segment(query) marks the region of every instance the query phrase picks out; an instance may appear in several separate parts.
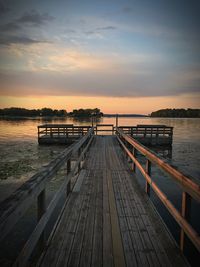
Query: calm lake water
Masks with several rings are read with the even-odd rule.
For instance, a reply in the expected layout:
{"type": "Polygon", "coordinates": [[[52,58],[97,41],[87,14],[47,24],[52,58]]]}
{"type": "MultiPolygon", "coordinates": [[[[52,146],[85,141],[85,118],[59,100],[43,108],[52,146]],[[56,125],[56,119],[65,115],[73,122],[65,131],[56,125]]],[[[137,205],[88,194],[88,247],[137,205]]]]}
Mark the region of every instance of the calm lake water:
{"type": "MultiPolygon", "coordinates": [[[[79,121],[71,119],[45,119],[20,119],[0,120],[0,185],[5,185],[12,183],[13,188],[25,180],[38,170],[41,166],[45,164],[64,148],[63,146],[39,146],[37,142],[37,125],[45,123],[72,123],[76,125],[90,125],[90,121],[79,121]]],[[[200,175],[199,163],[200,157],[200,119],[169,118],[119,118],[119,125],[155,124],[163,124],[174,127],[174,131],[171,162],[180,169],[198,179],[200,175]]],[[[115,123],[115,118],[100,118],[100,123],[115,123]]],[[[12,189],[10,185],[7,192],[9,194],[12,189]]],[[[2,199],[4,196],[0,195],[2,199]]]]}
{"type": "MultiPolygon", "coordinates": [[[[41,124],[50,123],[67,123],[77,125],[91,125],[90,121],[68,119],[44,119],[38,118],[30,119],[0,119],[0,202],[4,199],[23,183],[39,170],[39,168],[48,163],[52,159],[56,157],[65,147],[56,145],[50,146],[39,146],[37,140],[37,126],[41,124]]],[[[192,176],[196,180],[200,182],[200,170],[199,166],[200,154],[200,119],[198,118],[193,119],[177,118],[141,118],[120,118],[118,123],[120,126],[127,125],[133,126],[139,124],[163,124],[174,127],[173,143],[171,151],[158,151],[158,153],[166,158],[181,171],[192,176]]],[[[175,186],[172,187],[171,180],[166,179],[164,184],[162,179],[160,186],[169,193],[169,196],[177,207],[180,208],[180,198],[181,196],[175,186]]],[[[175,238],[178,239],[178,233],[174,224],[163,211],[161,207],[160,211],[161,214],[167,222],[168,227],[173,229],[174,231],[175,238]]],[[[115,118],[109,118],[105,118],[99,119],[98,123],[109,124],[115,124],[115,118]]],[[[200,226],[199,214],[197,211],[196,213],[197,205],[194,212],[195,216],[194,221],[195,228],[200,226]]],[[[152,193],[152,199],[155,205],[159,208],[161,205],[152,193]]],[[[163,177],[157,169],[153,169],[152,173],[157,174],[158,178],[163,177]]],[[[26,223],[31,224],[35,223],[31,218],[28,214],[26,223]]],[[[52,188],[57,187],[55,179],[51,186],[52,188]]],[[[142,177],[140,183],[143,184],[142,177]]],[[[8,247],[13,245],[8,243],[8,247]]],[[[26,232],[29,232],[28,227],[26,232]]],[[[33,208],[31,212],[35,209],[33,208]]]]}

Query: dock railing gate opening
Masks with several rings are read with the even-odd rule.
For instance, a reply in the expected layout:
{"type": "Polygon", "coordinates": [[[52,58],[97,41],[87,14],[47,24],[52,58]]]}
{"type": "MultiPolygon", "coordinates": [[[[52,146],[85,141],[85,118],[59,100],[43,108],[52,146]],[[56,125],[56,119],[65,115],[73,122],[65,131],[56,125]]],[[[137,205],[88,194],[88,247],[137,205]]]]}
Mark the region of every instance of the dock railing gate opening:
{"type": "Polygon", "coordinates": [[[96,135],[104,133],[108,133],[113,135],[115,132],[115,128],[113,124],[96,124],[95,129],[95,131],[96,135]]]}
{"type": "Polygon", "coordinates": [[[181,228],[180,241],[180,248],[184,253],[185,238],[185,234],[189,238],[198,251],[200,252],[200,238],[198,232],[194,229],[190,223],[191,204],[191,200],[193,199],[200,203],[200,185],[196,183],[184,174],[180,172],[160,158],[154,153],[150,150],[145,147],[129,135],[125,134],[120,128],[117,128],[116,131],[117,138],[128,159],[132,161],[132,171],[135,172],[137,167],[146,181],[145,192],[146,190],[147,195],[150,195],[150,189],[154,189],[153,190],[181,228]],[[158,167],[173,178],[173,180],[177,182],[179,186],[182,191],[182,207],[181,212],[175,207],[165,194],[161,190],[156,183],[152,179],[151,168],[153,164],[158,167]],[[146,167],[144,168],[137,158],[137,154],[138,152],[142,154],[146,159],[146,167]]]}

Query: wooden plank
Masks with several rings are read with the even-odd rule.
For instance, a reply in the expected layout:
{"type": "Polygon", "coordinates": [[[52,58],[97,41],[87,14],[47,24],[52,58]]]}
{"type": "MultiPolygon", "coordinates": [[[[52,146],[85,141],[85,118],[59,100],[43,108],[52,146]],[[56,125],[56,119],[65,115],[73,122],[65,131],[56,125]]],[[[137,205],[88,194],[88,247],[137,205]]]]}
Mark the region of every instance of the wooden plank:
{"type": "Polygon", "coordinates": [[[65,228],[68,229],[68,226],[70,222],[70,220],[74,220],[73,218],[73,214],[76,214],[78,209],[80,209],[79,206],[82,202],[78,201],[78,195],[79,194],[72,192],[68,201],[65,206],[65,208],[59,222],[58,223],[55,230],[53,234],[48,241],[47,246],[42,255],[39,261],[37,266],[42,266],[46,267],[47,266],[52,267],[50,266],[55,266],[60,253],[63,242],[64,242],[64,238],[63,233],[65,232],[65,228]]]}
{"type": "MultiPolygon", "coordinates": [[[[70,253],[69,258],[68,260],[65,253],[65,258],[63,261],[63,266],[78,266],[79,264],[81,253],[82,246],[84,235],[88,214],[90,199],[91,199],[92,187],[89,187],[89,188],[88,192],[83,195],[85,195],[82,208],[81,210],[79,219],[75,233],[73,242],[70,253]]],[[[67,239],[66,238],[65,242],[68,243],[67,239]]]]}
{"type": "Polygon", "coordinates": [[[120,231],[118,219],[116,206],[115,203],[115,198],[113,188],[112,179],[110,171],[108,169],[107,173],[108,185],[109,196],[109,200],[111,219],[112,234],[113,244],[113,250],[114,262],[116,267],[118,266],[121,267],[126,265],[125,261],[123,248],[120,231]]]}
{"type": "Polygon", "coordinates": [[[67,227],[65,227],[64,227],[64,231],[61,233],[63,234],[62,238],[63,240],[62,244],[59,249],[59,254],[55,265],[51,265],[54,266],[58,266],[62,267],[63,266],[67,266],[68,262],[75,240],[75,236],[82,217],[84,212],[85,207],[86,209],[88,199],[88,195],[86,194],[88,178],[88,173],[86,173],[86,178],[83,185],[82,186],[83,190],[78,194],[78,209],[72,209],[71,212],[71,217],[69,218],[63,217],[63,223],[64,225],[65,226],[65,222],[68,218],[69,219],[69,223],[67,227]]]}
{"type": "Polygon", "coordinates": [[[107,180],[106,171],[104,168],[103,173],[103,266],[112,267],[114,266],[113,249],[112,243],[111,226],[111,222],[110,209],[108,193],[108,185],[107,180]]]}
{"type": "MultiPolygon", "coordinates": [[[[83,166],[84,167],[82,183],[78,179],[78,186],[74,187],[77,195],[75,206],[71,203],[70,210],[66,211],[52,241],[57,240],[57,243],[50,245],[54,257],[50,257],[52,262],[48,261],[48,257],[51,253],[47,251],[43,266],[101,266],[105,267],[114,266],[170,266],[167,255],[154,230],[154,226],[149,219],[146,206],[147,202],[143,195],[140,196],[131,181],[133,177],[128,169],[128,166],[124,160],[116,138],[96,136],[83,166]],[[124,260],[120,262],[121,253],[124,260]]],[[[184,267],[184,264],[179,265],[184,267]]]]}
{"type": "Polygon", "coordinates": [[[136,254],[134,249],[133,246],[131,237],[129,229],[127,220],[127,216],[125,213],[124,207],[122,201],[122,197],[118,189],[117,182],[115,181],[116,179],[113,180],[114,185],[116,202],[119,219],[120,229],[123,242],[124,251],[124,255],[126,260],[126,266],[138,266],[138,254],[136,254]]]}
{"type": "Polygon", "coordinates": [[[159,266],[159,264],[163,265],[163,259],[165,259],[166,264],[168,263],[169,265],[167,266],[171,266],[170,265],[162,248],[162,258],[157,258],[157,254],[161,252],[158,250],[158,246],[155,250],[154,243],[159,243],[159,240],[155,240],[155,237],[152,243],[151,232],[150,235],[147,226],[149,226],[150,222],[151,221],[147,221],[145,225],[143,218],[147,218],[143,216],[148,216],[145,214],[147,214],[143,206],[144,204],[145,203],[141,204],[140,197],[139,199],[138,195],[133,188],[128,178],[129,178],[128,173],[127,175],[123,175],[124,179],[122,180],[124,181],[123,185],[125,188],[125,194],[127,197],[127,201],[128,201],[132,211],[136,215],[134,218],[134,222],[136,226],[136,230],[139,235],[142,242],[142,246],[144,251],[145,251],[149,263],[154,266],[159,266]],[[131,196],[133,196],[134,194],[134,203],[132,198],[132,200],[131,201],[131,196]]]}
{"type": "Polygon", "coordinates": [[[73,192],[80,192],[81,187],[85,176],[86,174],[86,170],[81,170],[81,171],[78,177],[75,185],[73,189],[73,192]]]}
{"type": "Polygon", "coordinates": [[[95,181],[97,189],[96,199],[95,208],[95,212],[94,229],[93,240],[92,255],[92,259],[91,266],[98,267],[102,266],[102,262],[103,240],[103,195],[103,183],[102,185],[103,177],[102,170],[100,171],[96,171],[95,173],[96,178],[95,181]]]}
{"type": "Polygon", "coordinates": [[[92,172],[90,177],[92,180],[92,184],[91,184],[93,189],[92,194],[88,208],[88,214],[85,229],[82,245],[81,253],[79,262],[79,266],[81,266],[86,267],[91,265],[92,256],[93,242],[94,229],[95,215],[95,205],[97,192],[96,179],[97,178],[92,177],[93,172],[92,172]]]}
{"type": "MultiPolygon", "coordinates": [[[[127,182],[125,181],[128,179],[129,175],[125,172],[118,173],[121,183],[119,182],[115,185],[119,184],[118,189],[124,197],[122,198],[123,208],[132,231],[132,236],[134,241],[133,243],[137,252],[136,253],[137,257],[140,253],[141,255],[141,259],[137,259],[138,262],[143,261],[142,263],[143,265],[147,265],[147,259],[145,263],[144,260],[146,257],[144,252],[141,253],[142,249],[143,250],[149,254],[148,257],[148,261],[155,266],[159,265],[157,258],[155,253],[152,253],[153,248],[151,243],[148,242],[150,242],[150,238],[147,234],[147,230],[144,226],[143,224],[141,230],[142,230],[140,235],[138,235],[140,232],[138,228],[138,221],[136,224],[135,219],[136,218],[140,218],[140,224],[142,219],[142,218],[138,211],[137,209],[136,217],[132,215],[132,210],[133,206],[128,200],[131,192],[132,194],[132,196],[136,197],[134,193],[132,189],[132,193],[131,190],[132,188],[129,183],[127,188],[126,186],[127,182]],[[146,243],[148,244],[149,243],[146,250],[145,249],[146,243]],[[144,241],[142,242],[141,236],[142,237],[144,241]],[[122,178],[120,177],[123,177],[123,181],[121,180],[122,178]]],[[[142,212],[143,215],[144,211],[140,209],[139,211],[143,211],[142,212]]],[[[135,213],[135,208],[134,211],[135,213]]]]}

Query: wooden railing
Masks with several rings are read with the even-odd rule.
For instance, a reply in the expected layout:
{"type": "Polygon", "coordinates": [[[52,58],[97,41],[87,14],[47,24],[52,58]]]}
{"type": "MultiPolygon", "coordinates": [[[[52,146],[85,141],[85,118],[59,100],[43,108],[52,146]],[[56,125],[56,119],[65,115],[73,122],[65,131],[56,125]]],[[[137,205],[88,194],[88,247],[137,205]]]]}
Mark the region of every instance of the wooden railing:
{"type": "Polygon", "coordinates": [[[115,130],[115,128],[113,124],[96,124],[95,129],[96,134],[97,136],[100,131],[100,133],[103,132],[108,132],[113,135],[115,130]]]}
{"type": "Polygon", "coordinates": [[[151,187],[153,190],[174,218],[181,228],[180,243],[180,247],[183,252],[185,241],[185,234],[187,235],[199,252],[200,250],[200,239],[199,235],[193,228],[189,222],[190,215],[191,209],[191,200],[192,198],[199,202],[200,202],[200,185],[196,183],[188,177],[182,173],[177,170],[158,156],[135,140],[135,139],[128,135],[124,133],[121,129],[117,128],[116,132],[118,140],[120,144],[124,150],[126,154],[133,164],[132,168],[135,173],[137,166],[146,181],[146,192],[149,196],[150,190],[151,187]],[[182,191],[182,208],[181,212],[179,212],[165,194],[161,190],[158,186],[152,179],[151,172],[151,167],[153,163],[155,165],[171,176],[179,185],[182,191]],[[146,159],[146,167],[144,168],[137,158],[137,152],[140,152],[146,159]]]}
{"type": "Polygon", "coordinates": [[[139,136],[144,137],[156,137],[160,136],[171,137],[172,139],[173,133],[173,127],[162,125],[138,125],[136,126],[123,126],[117,127],[120,129],[125,133],[135,137],[139,136]]]}
{"type": "Polygon", "coordinates": [[[78,136],[82,136],[86,134],[91,127],[92,126],[75,126],[72,124],[45,124],[47,125],[42,125],[38,126],[38,138],[45,137],[52,137],[50,138],[59,137],[63,137],[78,136]]]}
{"type": "Polygon", "coordinates": [[[45,241],[44,236],[45,227],[64,193],[68,196],[71,190],[71,180],[75,173],[80,170],[81,161],[83,161],[86,153],[93,139],[94,132],[94,128],[91,128],[79,141],[73,144],[62,152],[58,157],[53,160],[46,166],[41,169],[38,173],[33,176],[18,189],[7,199],[0,204],[0,242],[4,239],[35,200],[37,201],[38,217],[38,221],[36,226],[17,259],[14,266],[27,266],[27,262],[31,255],[37,245],[43,246],[45,241]],[[66,177],[59,189],[56,193],[47,208],[46,206],[45,197],[45,190],[48,183],[56,174],[59,169],[67,162],[67,172],[66,177]],[[71,168],[71,159],[78,151],[78,157],[72,171],[71,168]]]}
{"type": "MultiPolygon", "coordinates": [[[[79,137],[87,133],[91,126],[78,126],[71,124],[44,124],[46,125],[42,125],[38,126],[38,138],[47,137],[55,138],[60,137],[75,137],[75,136],[79,137]]],[[[117,127],[120,129],[125,133],[135,137],[145,137],[143,138],[150,137],[159,137],[159,136],[171,138],[172,140],[173,132],[173,127],[171,127],[163,125],[138,125],[136,126],[123,126],[117,127]]],[[[97,124],[94,127],[96,135],[100,132],[109,132],[114,135],[116,128],[113,124],[97,124]]]]}

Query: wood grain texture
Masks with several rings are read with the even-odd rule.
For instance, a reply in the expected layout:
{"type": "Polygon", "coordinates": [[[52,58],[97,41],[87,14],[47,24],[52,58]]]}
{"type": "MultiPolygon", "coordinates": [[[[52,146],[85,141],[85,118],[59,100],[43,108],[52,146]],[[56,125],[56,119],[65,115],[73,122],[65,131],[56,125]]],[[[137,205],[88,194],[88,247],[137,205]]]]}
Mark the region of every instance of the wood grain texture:
{"type": "Polygon", "coordinates": [[[42,259],[39,261],[38,266],[103,266],[107,267],[120,266],[187,266],[180,253],[174,264],[172,256],[169,252],[174,250],[175,245],[170,241],[164,239],[164,233],[161,240],[154,222],[151,217],[153,212],[149,201],[133,182],[134,176],[131,172],[126,162],[116,137],[112,136],[95,136],[80,173],[80,180],[78,179],[67,205],[53,237],[44,251],[42,259]],[[168,244],[168,249],[162,244],[168,244]]]}

